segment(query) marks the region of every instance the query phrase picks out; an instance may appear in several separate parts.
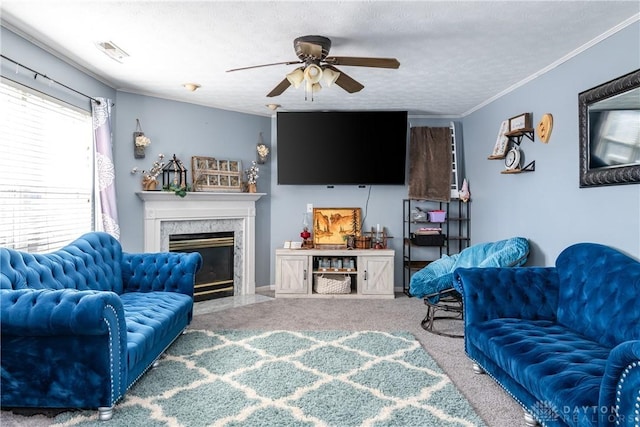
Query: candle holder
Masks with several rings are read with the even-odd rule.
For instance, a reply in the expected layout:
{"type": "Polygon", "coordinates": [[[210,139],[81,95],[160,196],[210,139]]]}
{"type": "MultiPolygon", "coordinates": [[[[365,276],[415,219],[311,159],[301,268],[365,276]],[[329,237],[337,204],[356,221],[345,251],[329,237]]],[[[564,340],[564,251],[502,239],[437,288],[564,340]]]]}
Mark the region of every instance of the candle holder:
{"type": "Polygon", "coordinates": [[[387,240],[389,236],[386,233],[384,226],[377,224],[375,228],[371,226],[371,233],[370,231],[371,239],[371,249],[387,249],[387,240]]]}

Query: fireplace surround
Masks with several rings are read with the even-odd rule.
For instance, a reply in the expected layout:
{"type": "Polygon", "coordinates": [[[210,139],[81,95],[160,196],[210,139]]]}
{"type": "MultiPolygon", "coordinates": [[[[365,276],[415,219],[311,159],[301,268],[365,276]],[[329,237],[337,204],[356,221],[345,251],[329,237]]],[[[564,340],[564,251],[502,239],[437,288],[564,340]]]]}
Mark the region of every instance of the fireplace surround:
{"type": "Polygon", "coordinates": [[[185,234],[227,232],[234,232],[234,295],[255,295],[255,203],[264,193],[225,193],[189,192],[183,199],[170,192],[156,191],[142,191],[135,194],[143,201],[144,252],[158,252],[169,251],[170,235],[185,234]]]}

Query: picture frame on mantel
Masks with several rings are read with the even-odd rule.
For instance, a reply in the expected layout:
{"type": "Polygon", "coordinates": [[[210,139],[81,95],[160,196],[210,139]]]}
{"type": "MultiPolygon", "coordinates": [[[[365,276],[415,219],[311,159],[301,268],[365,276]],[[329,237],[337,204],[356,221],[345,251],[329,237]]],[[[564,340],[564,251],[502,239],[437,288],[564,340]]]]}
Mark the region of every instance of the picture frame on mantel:
{"type": "Polygon", "coordinates": [[[240,160],[219,160],[213,157],[196,156],[192,156],[192,187],[194,191],[215,192],[242,192],[242,166],[240,160]]]}
{"type": "Polygon", "coordinates": [[[361,208],[348,208],[313,208],[313,240],[316,247],[324,245],[341,246],[346,246],[346,237],[350,235],[361,235],[361,208]]]}

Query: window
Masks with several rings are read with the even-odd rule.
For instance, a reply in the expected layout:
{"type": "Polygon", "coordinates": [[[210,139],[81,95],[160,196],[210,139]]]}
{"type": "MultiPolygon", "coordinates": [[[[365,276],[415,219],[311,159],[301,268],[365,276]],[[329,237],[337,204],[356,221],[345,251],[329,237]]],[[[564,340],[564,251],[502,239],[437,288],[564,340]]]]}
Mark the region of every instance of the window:
{"type": "Polygon", "coordinates": [[[0,139],[3,143],[0,159],[0,246],[30,252],[49,252],[60,248],[80,235],[93,229],[93,136],[91,114],[43,94],[4,79],[0,83],[0,139]]]}

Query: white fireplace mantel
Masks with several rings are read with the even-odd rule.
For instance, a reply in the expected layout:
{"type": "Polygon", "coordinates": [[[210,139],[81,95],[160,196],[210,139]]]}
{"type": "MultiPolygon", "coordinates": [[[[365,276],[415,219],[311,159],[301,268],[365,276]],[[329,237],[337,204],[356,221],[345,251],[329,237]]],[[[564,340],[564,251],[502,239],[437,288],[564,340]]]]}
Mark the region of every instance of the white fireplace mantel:
{"type": "Polygon", "coordinates": [[[232,193],[189,192],[183,199],[171,192],[157,191],[143,191],[135,193],[144,203],[144,251],[149,252],[169,251],[169,234],[179,234],[209,232],[233,231],[235,239],[234,258],[234,295],[255,294],[255,202],[266,193],[232,193]]]}

